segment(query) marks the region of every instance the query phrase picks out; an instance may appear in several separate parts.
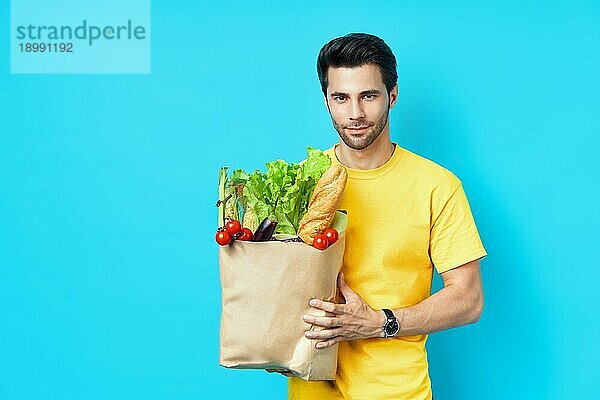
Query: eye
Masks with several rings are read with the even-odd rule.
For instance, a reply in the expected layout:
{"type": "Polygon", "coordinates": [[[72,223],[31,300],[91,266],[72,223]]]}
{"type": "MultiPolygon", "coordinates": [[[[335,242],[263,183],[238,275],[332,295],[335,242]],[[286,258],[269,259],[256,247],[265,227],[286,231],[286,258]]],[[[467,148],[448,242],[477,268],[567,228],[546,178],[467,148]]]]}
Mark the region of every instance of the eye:
{"type": "Polygon", "coordinates": [[[373,94],[368,94],[364,96],[366,98],[370,100],[375,98],[376,96],[373,94]]]}
{"type": "Polygon", "coordinates": [[[334,101],[342,101],[344,98],[344,96],[335,96],[334,99],[334,101]]]}

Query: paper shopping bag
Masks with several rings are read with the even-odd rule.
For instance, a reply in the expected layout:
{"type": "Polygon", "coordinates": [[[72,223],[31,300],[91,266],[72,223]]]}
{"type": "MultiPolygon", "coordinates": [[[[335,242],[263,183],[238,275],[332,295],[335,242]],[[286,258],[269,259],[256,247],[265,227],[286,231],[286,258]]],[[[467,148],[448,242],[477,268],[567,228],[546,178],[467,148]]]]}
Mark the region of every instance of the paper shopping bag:
{"type": "Polygon", "coordinates": [[[220,332],[220,364],[228,368],[289,370],[296,376],[306,380],[334,380],[336,371],[338,344],[322,349],[315,349],[316,340],[304,337],[305,331],[323,329],[302,321],[303,314],[324,315],[328,313],[309,307],[309,299],[316,298],[336,302],[337,277],[342,267],[345,242],[346,215],[338,211],[333,225],[338,227],[339,239],[325,250],[319,250],[305,243],[273,241],[261,242],[237,241],[219,248],[219,260],[222,291],[222,308],[220,332]]]}

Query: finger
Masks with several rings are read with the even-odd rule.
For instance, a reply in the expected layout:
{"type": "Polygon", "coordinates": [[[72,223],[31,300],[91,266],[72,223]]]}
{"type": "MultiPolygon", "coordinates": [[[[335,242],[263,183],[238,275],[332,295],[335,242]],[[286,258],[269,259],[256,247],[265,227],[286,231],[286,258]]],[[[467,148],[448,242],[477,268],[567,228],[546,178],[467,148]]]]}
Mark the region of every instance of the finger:
{"type": "Polygon", "coordinates": [[[308,323],[328,328],[342,326],[342,323],[340,319],[335,317],[319,316],[307,315],[303,315],[303,320],[308,323]]]}
{"type": "Polygon", "coordinates": [[[295,377],[295,376],[291,371],[287,370],[280,370],[267,368],[266,371],[270,373],[279,373],[287,377],[295,377]]]}
{"type": "Polygon", "coordinates": [[[305,337],[309,339],[327,339],[342,335],[342,330],[338,328],[339,329],[326,329],[318,331],[309,331],[305,332],[305,337]]]}
{"type": "Polygon", "coordinates": [[[339,336],[327,340],[316,343],[315,347],[319,349],[327,348],[328,347],[332,346],[337,343],[344,339],[339,336]]]}
{"type": "Polygon", "coordinates": [[[342,312],[343,311],[341,305],[336,304],[331,302],[324,301],[319,299],[312,299],[309,303],[310,306],[323,310],[328,312],[337,314],[342,312]]]}

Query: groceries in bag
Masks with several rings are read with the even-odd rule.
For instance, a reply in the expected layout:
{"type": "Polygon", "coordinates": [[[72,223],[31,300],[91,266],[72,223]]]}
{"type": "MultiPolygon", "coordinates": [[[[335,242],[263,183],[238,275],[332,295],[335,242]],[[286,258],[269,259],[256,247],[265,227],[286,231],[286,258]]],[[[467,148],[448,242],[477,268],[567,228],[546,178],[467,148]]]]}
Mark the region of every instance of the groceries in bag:
{"type": "Polygon", "coordinates": [[[335,380],[338,344],[322,349],[315,349],[316,340],[304,337],[305,331],[324,329],[304,322],[301,318],[303,314],[326,315],[324,311],[312,309],[307,302],[313,298],[337,302],[337,277],[342,268],[347,220],[345,211],[337,209],[346,183],[346,172],[343,167],[331,166],[331,160],[319,150],[309,148],[309,157],[302,164],[289,164],[281,159],[267,164],[267,174],[256,170],[252,175],[236,169],[229,178],[226,167],[221,169],[219,176],[219,232],[229,233],[230,239],[225,245],[219,246],[219,262],[222,291],[222,307],[220,331],[220,364],[228,368],[286,370],[305,380],[335,380]],[[253,231],[253,240],[241,240],[243,228],[253,231]],[[319,246],[312,244],[322,235],[324,239],[319,246]]]}

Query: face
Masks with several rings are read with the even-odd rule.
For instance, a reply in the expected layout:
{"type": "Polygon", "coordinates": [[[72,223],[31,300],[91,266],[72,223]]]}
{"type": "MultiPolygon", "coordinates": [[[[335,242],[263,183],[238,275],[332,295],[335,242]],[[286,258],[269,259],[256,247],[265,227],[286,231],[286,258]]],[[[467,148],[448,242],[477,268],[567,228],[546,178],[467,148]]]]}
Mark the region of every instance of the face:
{"type": "Polygon", "coordinates": [[[330,67],[328,71],[328,85],[325,103],[328,108],[334,126],[343,142],[352,149],[361,150],[371,145],[383,132],[389,137],[388,115],[397,98],[397,84],[388,95],[387,90],[383,82],[379,66],[374,64],[368,64],[363,66],[354,68],[336,68],[330,67]]]}

